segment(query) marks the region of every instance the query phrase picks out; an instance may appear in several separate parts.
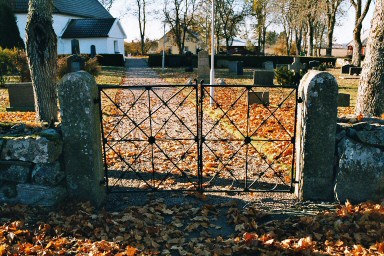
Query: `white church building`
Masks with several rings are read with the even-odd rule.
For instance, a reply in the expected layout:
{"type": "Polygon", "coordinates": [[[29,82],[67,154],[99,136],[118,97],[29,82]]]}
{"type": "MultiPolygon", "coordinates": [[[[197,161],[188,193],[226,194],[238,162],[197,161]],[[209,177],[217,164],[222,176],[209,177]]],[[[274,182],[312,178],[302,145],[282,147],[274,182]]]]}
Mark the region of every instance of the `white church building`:
{"type": "MultiPolygon", "coordinates": [[[[124,54],[124,39],[127,37],[119,19],[115,18],[96,0],[54,0],[53,27],[58,39],[58,54],[72,54],[71,40],[75,39],[79,41],[80,54],[91,54],[91,48],[95,49],[97,54],[124,54]]],[[[21,37],[26,41],[26,27],[28,11],[28,0],[10,0],[14,12],[17,19],[17,22],[21,37]]]]}

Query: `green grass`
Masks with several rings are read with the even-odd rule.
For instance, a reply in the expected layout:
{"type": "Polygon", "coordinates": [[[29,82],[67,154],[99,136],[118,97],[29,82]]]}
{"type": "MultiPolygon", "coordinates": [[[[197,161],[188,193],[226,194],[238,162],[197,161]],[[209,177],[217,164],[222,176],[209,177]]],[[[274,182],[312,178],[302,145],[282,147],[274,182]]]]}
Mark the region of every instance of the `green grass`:
{"type": "Polygon", "coordinates": [[[354,77],[345,74],[341,74],[341,70],[339,69],[327,69],[326,72],[328,72],[333,75],[336,79],[338,83],[339,87],[339,92],[344,93],[350,94],[351,96],[351,106],[355,108],[357,97],[358,88],[360,80],[361,79],[343,79],[340,77],[349,77],[347,78],[354,77]]]}
{"type": "Polygon", "coordinates": [[[100,75],[96,77],[96,82],[99,84],[122,84],[123,80],[126,75],[126,68],[124,67],[119,67],[103,66],[100,75]]]}

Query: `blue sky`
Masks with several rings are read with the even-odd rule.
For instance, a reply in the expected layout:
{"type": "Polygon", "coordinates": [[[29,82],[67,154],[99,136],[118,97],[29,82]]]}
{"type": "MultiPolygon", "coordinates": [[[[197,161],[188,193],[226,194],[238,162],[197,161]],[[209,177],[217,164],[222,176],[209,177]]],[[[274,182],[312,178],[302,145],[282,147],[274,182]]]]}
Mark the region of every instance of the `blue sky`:
{"type": "MultiPolygon", "coordinates": [[[[111,14],[115,17],[121,17],[122,24],[128,36],[127,40],[130,41],[135,39],[139,39],[139,32],[138,23],[136,20],[136,18],[130,15],[123,15],[126,4],[126,1],[118,0],[111,10],[111,14]]],[[[336,27],[334,37],[337,43],[347,43],[351,41],[353,36],[354,16],[354,10],[351,6],[348,10],[347,15],[340,20],[340,26],[336,27]]],[[[148,21],[146,37],[153,39],[158,39],[162,37],[163,33],[163,26],[160,19],[148,21]]],[[[372,4],[369,12],[363,23],[363,28],[367,30],[370,26],[370,22],[372,18],[373,14],[374,5],[372,4]]],[[[278,31],[278,27],[275,29],[278,31]]]]}

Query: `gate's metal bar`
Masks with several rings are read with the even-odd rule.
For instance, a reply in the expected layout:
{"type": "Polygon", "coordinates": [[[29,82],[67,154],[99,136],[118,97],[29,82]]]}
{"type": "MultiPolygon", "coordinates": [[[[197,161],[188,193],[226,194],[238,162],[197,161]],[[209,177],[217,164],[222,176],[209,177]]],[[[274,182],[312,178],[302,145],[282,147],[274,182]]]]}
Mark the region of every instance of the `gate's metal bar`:
{"type": "Polygon", "coordinates": [[[204,141],[203,132],[203,115],[204,93],[204,89],[203,87],[204,81],[201,81],[200,87],[196,89],[196,95],[197,109],[198,113],[197,116],[197,120],[198,144],[198,182],[199,180],[198,189],[199,191],[203,191],[203,145],[204,141]]]}
{"type": "Polygon", "coordinates": [[[106,141],[104,129],[103,120],[102,106],[101,99],[101,92],[102,90],[99,86],[98,91],[98,99],[100,120],[102,143],[103,154],[104,172],[104,181],[106,188],[107,192],[109,192],[108,175],[108,169],[106,151],[106,141]]]}

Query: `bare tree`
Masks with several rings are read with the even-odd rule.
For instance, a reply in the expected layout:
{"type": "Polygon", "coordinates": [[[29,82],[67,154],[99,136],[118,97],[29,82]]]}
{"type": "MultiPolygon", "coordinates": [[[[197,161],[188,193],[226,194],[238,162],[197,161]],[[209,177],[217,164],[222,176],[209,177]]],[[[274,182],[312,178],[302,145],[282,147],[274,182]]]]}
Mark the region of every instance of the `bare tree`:
{"type": "Polygon", "coordinates": [[[367,115],[380,116],[384,114],[384,40],[383,42],[384,34],[384,0],[376,0],[376,5],[372,21],[371,22],[371,28],[367,46],[366,55],[363,64],[363,69],[359,85],[356,110],[356,114],[362,114],[367,115]]]}
{"type": "Polygon", "coordinates": [[[166,0],[165,5],[164,10],[163,10],[166,22],[168,23],[171,28],[171,36],[173,36],[179,51],[179,54],[182,54],[184,50],[184,45],[188,29],[191,29],[194,20],[194,16],[197,6],[197,0],[166,0]]]}
{"type": "Polygon", "coordinates": [[[105,9],[109,11],[110,10],[112,6],[115,1],[116,0],[99,0],[99,1],[104,7],[105,9]]]}
{"type": "Polygon", "coordinates": [[[326,13],[327,21],[327,41],[326,56],[332,56],[333,40],[333,36],[334,30],[336,23],[336,16],[338,12],[340,9],[341,3],[345,0],[325,0],[326,13]]]}
{"type": "Polygon", "coordinates": [[[361,37],[362,23],[370,7],[371,1],[372,0],[367,0],[365,4],[365,7],[363,9],[363,0],[350,0],[351,3],[355,10],[355,26],[353,32],[353,49],[352,64],[360,67],[361,59],[362,46],[361,37]]]}
{"type": "Polygon", "coordinates": [[[257,36],[258,40],[258,44],[260,48],[261,53],[264,54],[265,52],[266,36],[268,26],[272,23],[269,21],[268,23],[268,16],[272,13],[271,8],[272,10],[273,1],[271,0],[254,0],[251,15],[255,17],[257,22],[256,27],[257,36]]]}
{"type": "Polygon", "coordinates": [[[246,11],[245,5],[241,5],[238,1],[234,0],[216,0],[216,7],[218,14],[217,19],[221,21],[222,34],[225,40],[227,49],[230,47],[229,43],[237,34],[239,26],[245,17],[246,11]]]}
{"type": "Polygon", "coordinates": [[[141,54],[144,55],[145,53],[145,37],[147,21],[147,7],[148,1],[146,0],[134,0],[136,9],[133,12],[134,16],[137,18],[139,25],[140,38],[141,46],[141,54]]]}
{"type": "Polygon", "coordinates": [[[32,84],[35,97],[35,106],[38,120],[48,122],[51,126],[57,119],[58,111],[56,83],[57,63],[57,38],[52,25],[53,0],[29,0],[29,8],[27,25],[26,29],[27,33],[26,48],[28,57],[28,61],[31,72],[32,84]]]}

